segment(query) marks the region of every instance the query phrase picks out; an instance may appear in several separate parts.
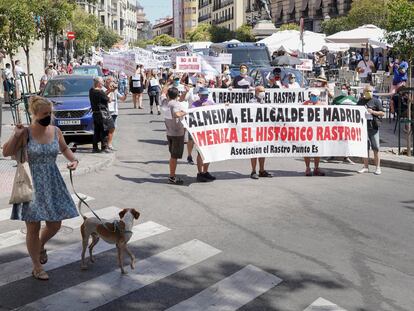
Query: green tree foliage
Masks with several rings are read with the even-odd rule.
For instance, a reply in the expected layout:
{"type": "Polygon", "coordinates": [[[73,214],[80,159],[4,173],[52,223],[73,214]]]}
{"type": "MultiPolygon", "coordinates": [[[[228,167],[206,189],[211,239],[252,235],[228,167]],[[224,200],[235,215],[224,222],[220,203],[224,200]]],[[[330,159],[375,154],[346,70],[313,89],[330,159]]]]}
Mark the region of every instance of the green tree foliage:
{"type": "Polygon", "coordinates": [[[98,30],[98,35],[96,45],[108,49],[112,48],[116,43],[122,39],[116,32],[111,29],[106,28],[104,25],[101,25],[98,30]]]}
{"type": "Polygon", "coordinates": [[[177,39],[170,36],[166,34],[163,34],[156,37],[155,37],[151,40],[147,41],[147,44],[152,44],[162,46],[171,46],[171,45],[179,43],[179,42],[177,39]]]}
{"type": "Polygon", "coordinates": [[[201,23],[192,31],[188,33],[186,37],[190,42],[194,42],[211,41],[211,31],[212,27],[210,24],[206,23],[201,23]]]}
{"type": "Polygon", "coordinates": [[[77,54],[83,54],[98,40],[100,21],[93,15],[89,14],[80,8],[76,8],[73,14],[72,24],[72,28],[76,35],[75,46],[75,50],[77,54]]]}
{"type": "Polygon", "coordinates": [[[385,27],[387,19],[387,11],[386,0],[354,0],[352,4],[351,9],[347,16],[340,17],[327,20],[322,23],[322,29],[325,34],[330,35],[340,31],[349,30],[359,27],[366,24],[372,24],[377,26],[381,28],[385,27]]]}
{"type": "Polygon", "coordinates": [[[254,42],[255,40],[255,38],[252,33],[252,27],[248,25],[245,24],[241,26],[235,31],[235,38],[240,41],[243,42],[254,42]]]}
{"type": "Polygon", "coordinates": [[[280,30],[280,31],[289,30],[299,30],[299,25],[298,25],[294,23],[287,23],[289,24],[285,24],[281,25],[280,30]]]}
{"type": "Polygon", "coordinates": [[[222,27],[212,26],[210,31],[211,37],[211,41],[215,43],[217,43],[227,41],[235,38],[235,36],[234,32],[225,27],[222,27]]]}

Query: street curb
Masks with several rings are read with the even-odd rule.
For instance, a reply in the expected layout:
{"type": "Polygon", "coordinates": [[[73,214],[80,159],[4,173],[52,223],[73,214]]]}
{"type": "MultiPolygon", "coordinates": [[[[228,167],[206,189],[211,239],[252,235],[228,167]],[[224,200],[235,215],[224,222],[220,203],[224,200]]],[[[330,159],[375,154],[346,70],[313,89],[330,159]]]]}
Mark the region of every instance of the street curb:
{"type": "MultiPolygon", "coordinates": [[[[114,162],[116,158],[115,152],[107,155],[104,160],[92,165],[86,167],[82,167],[76,170],[74,175],[79,176],[94,172],[96,172],[101,169],[104,168],[111,166],[114,162]]],[[[61,171],[62,176],[64,177],[68,177],[69,176],[69,172],[70,171],[66,170],[65,171],[61,171]]]]}
{"type": "MultiPolygon", "coordinates": [[[[381,157],[381,153],[380,155],[380,163],[381,167],[385,167],[390,168],[403,170],[410,171],[414,171],[414,163],[408,163],[408,162],[392,160],[381,157]]],[[[363,161],[362,158],[356,158],[355,157],[354,162],[361,163],[362,165],[363,161]]],[[[374,160],[370,157],[369,164],[371,165],[375,165],[374,160]]]]}

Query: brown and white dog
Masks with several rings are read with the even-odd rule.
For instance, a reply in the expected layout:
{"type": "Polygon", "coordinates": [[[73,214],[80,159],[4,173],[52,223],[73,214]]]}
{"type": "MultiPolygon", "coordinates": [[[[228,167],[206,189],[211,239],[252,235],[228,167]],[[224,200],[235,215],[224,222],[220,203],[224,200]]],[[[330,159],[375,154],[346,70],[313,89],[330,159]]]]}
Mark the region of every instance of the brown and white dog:
{"type": "Polygon", "coordinates": [[[134,225],[134,221],[140,217],[140,213],[134,209],[129,208],[121,210],[119,213],[120,220],[113,223],[107,222],[102,223],[100,220],[95,217],[88,218],[81,213],[81,202],[79,202],[78,209],[85,222],[81,225],[82,245],[83,248],[81,258],[81,269],[87,269],[87,265],[85,261],[85,253],[88,246],[90,236],[92,236],[92,241],[89,248],[90,261],[93,263],[95,261],[92,253],[94,246],[98,243],[100,238],[101,238],[108,243],[116,245],[118,253],[118,263],[122,273],[126,273],[124,269],[123,260],[124,252],[127,252],[131,259],[131,264],[130,262],[131,269],[135,269],[135,257],[128,248],[127,244],[132,235],[132,228],[134,225]]]}

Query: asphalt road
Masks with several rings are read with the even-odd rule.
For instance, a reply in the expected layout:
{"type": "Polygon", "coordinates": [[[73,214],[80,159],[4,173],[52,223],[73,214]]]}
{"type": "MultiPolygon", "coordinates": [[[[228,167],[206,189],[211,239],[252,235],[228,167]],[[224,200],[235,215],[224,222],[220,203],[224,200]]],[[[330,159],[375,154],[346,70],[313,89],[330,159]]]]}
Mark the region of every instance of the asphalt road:
{"type": "MultiPolygon", "coordinates": [[[[218,178],[214,183],[196,183],[196,167],[181,161],[176,172],[186,181],[183,186],[168,185],[168,154],[162,117],[148,114],[148,102],[144,101],[145,110],[133,110],[130,103],[121,108],[114,146],[118,149],[117,158],[113,166],[100,172],[76,177],[77,190],[92,197],[91,205],[98,211],[111,206],[137,208],[141,213],[134,240],[130,245],[138,260],[136,270],[121,278],[117,265],[115,249],[103,249],[88,271],[80,271],[79,254],[71,245],[80,246],[79,224],[67,224],[50,245],[50,263],[46,264],[51,280],[43,283],[32,279],[24,244],[13,241],[22,224],[1,219],[0,234],[0,310],[20,308],[28,310],[166,310],[292,310],[306,310],[414,311],[414,252],[412,247],[414,214],[413,172],[384,168],[381,176],[370,174],[360,175],[356,173],[360,166],[337,163],[322,163],[322,167],[328,175],[324,177],[305,177],[303,159],[267,159],[266,168],[275,175],[270,179],[253,180],[249,178],[250,164],[248,160],[213,163],[209,171],[218,178]]],[[[1,208],[8,207],[3,199],[1,208]]]]}

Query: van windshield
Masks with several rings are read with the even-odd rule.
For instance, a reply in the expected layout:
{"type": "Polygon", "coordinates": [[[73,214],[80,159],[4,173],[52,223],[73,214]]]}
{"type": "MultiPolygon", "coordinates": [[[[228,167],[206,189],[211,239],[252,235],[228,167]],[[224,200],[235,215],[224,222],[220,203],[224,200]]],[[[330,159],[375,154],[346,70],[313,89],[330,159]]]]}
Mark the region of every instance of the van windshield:
{"type": "Polygon", "coordinates": [[[235,67],[239,67],[242,64],[252,65],[255,67],[268,67],[271,65],[268,53],[267,53],[266,49],[229,49],[228,52],[232,54],[232,63],[235,67]]]}

